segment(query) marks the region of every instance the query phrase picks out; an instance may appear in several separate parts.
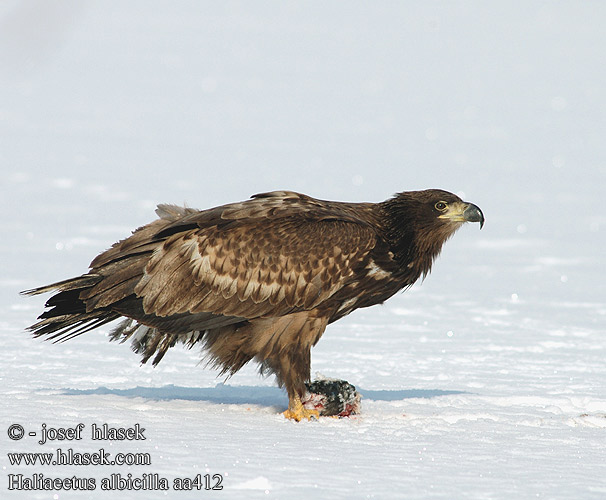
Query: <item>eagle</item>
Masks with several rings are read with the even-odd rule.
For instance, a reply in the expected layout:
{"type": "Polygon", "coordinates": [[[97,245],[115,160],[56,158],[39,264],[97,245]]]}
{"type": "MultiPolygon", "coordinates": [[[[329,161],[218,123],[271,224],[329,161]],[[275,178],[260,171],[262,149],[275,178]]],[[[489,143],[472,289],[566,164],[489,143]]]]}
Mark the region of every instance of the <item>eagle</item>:
{"type": "Polygon", "coordinates": [[[290,402],[285,417],[295,420],[318,418],[318,411],[304,407],[301,400],[310,377],[311,348],[319,341],[327,326],[357,309],[379,304],[428,274],[445,241],[465,222],[485,222],[481,209],[442,189],[401,192],[381,203],[355,203],[327,201],[290,191],[278,191],[256,194],[248,200],[202,210],[164,204],[157,207],[157,219],[132,233],[92,260],[89,271],[77,277],[22,292],[27,295],[55,292],[45,304],[48,308],[28,330],[55,342],[68,340],[110,322],[123,318],[110,335],[111,340],[132,341],[133,350],[142,355],[142,362],[159,363],[169,348],[181,343],[189,347],[199,344],[209,365],[230,377],[252,359],[260,364],[260,374],[275,374],[279,386],[285,388],[290,402]]]}

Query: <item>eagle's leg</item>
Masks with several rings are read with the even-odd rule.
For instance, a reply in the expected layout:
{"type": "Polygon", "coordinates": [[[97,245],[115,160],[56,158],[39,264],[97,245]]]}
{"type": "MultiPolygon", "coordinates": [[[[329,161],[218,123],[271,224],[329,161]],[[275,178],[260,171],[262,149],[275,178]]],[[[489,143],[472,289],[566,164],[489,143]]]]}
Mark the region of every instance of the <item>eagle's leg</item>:
{"type": "Polygon", "coordinates": [[[319,411],[304,408],[299,395],[296,392],[294,396],[289,396],[289,408],[282,413],[286,418],[294,420],[298,422],[304,419],[310,420],[315,419],[319,419],[319,411]]]}
{"type": "Polygon", "coordinates": [[[276,318],[265,318],[261,320],[256,320],[251,331],[251,346],[248,350],[261,364],[261,373],[274,373],[279,386],[286,389],[289,399],[289,407],[283,414],[286,418],[298,421],[304,420],[319,419],[319,411],[304,408],[301,398],[306,394],[306,388],[305,383],[310,381],[311,347],[317,343],[327,325],[328,317],[314,317],[310,311],[303,311],[276,318]]]}

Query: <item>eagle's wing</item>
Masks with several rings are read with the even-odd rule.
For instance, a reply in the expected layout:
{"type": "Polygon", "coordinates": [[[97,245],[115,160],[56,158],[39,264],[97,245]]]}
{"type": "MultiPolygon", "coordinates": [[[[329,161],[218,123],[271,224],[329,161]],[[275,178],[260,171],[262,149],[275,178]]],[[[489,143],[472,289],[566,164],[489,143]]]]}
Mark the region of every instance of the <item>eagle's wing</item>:
{"type": "Polygon", "coordinates": [[[133,293],[139,298],[147,323],[159,325],[160,318],[196,315],[198,323],[204,326],[208,321],[218,322],[217,315],[241,318],[274,317],[305,309],[312,309],[347,284],[368,259],[368,255],[377,243],[376,233],[360,211],[346,204],[326,202],[291,192],[274,192],[258,195],[250,200],[201,211],[168,206],[159,206],[159,219],[143,227],[96,258],[91,264],[91,275],[100,277],[97,284],[79,293],[88,311],[101,307],[109,307],[133,293]]]}
{"type": "Polygon", "coordinates": [[[312,309],[350,281],[375,244],[376,234],[365,224],[297,212],[268,219],[241,217],[226,224],[181,231],[171,235],[151,255],[143,276],[134,289],[136,295],[142,298],[145,313],[160,316],[202,312],[246,318],[278,316],[302,309],[312,309]]]}

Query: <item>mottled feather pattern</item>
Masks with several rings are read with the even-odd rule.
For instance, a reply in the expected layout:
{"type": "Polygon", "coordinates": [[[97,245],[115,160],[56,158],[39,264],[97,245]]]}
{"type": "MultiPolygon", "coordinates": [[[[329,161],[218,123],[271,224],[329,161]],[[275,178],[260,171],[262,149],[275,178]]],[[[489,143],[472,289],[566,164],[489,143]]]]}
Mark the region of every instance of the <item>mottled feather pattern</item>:
{"type": "Polygon", "coordinates": [[[328,298],[351,279],[355,271],[355,263],[361,263],[374,242],[369,228],[356,226],[350,228],[346,238],[339,239],[344,223],[332,219],[313,223],[294,217],[267,221],[261,228],[245,224],[223,228],[216,226],[174,234],[153,252],[144,274],[134,291],[143,298],[145,312],[164,316],[186,312],[208,311],[247,318],[282,315],[290,311],[311,309],[328,298]]]}

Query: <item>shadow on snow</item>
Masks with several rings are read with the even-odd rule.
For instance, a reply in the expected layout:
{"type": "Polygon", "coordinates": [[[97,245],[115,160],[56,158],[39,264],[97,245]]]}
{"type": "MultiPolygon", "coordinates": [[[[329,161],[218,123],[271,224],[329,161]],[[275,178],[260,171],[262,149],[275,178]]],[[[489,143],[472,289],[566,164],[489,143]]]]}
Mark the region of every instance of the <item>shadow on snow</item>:
{"type": "MultiPolygon", "coordinates": [[[[212,388],[200,388],[176,386],[171,384],[161,387],[136,387],[128,389],[113,389],[105,387],[84,390],[76,389],[63,389],[62,393],[66,395],[114,395],[133,398],[138,397],[155,400],[179,400],[206,401],[218,404],[253,404],[265,406],[287,406],[288,402],[285,392],[277,387],[249,386],[234,386],[223,384],[218,384],[212,388]]],[[[416,389],[400,390],[368,390],[358,389],[364,400],[383,401],[396,401],[414,398],[421,398],[425,399],[456,394],[464,394],[464,391],[416,389]]]]}

